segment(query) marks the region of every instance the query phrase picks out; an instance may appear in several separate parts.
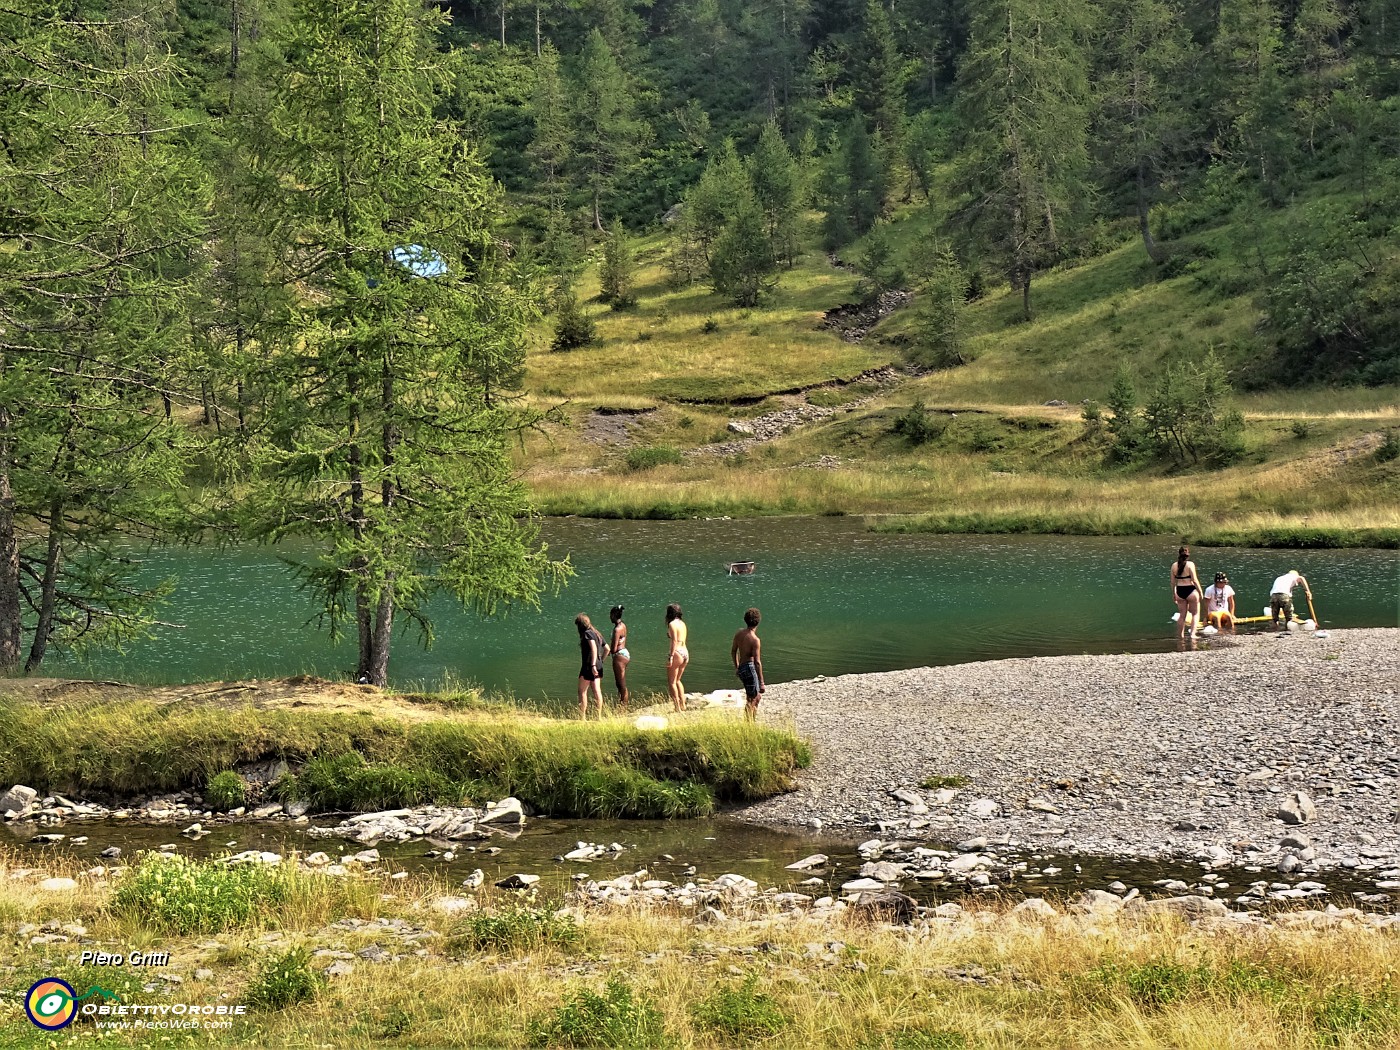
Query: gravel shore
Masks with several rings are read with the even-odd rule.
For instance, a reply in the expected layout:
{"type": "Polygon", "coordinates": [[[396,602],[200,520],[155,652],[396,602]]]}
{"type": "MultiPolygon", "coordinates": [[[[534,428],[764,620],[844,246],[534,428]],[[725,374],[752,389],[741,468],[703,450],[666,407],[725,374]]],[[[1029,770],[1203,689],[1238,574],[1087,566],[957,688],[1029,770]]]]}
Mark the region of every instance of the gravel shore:
{"type": "Polygon", "coordinates": [[[1209,648],[1163,654],[1033,658],[798,681],[771,686],[764,698],[763,720],[792,726],[814,744],[815,760],[796,792],[748,807],[736,815],[760,824],[874,831],[884,837],[952,842],[975,837],[1048,851],[1147,857],[1192,857],[1310,871],[1336,867],[1371,869],[1400,866],[1400,629],[1333,630],[1326,639],[1303,633],[1209,639],[1209,648]],[[937,790],[940,777],[967,778],[956,790],[937,790]]]}

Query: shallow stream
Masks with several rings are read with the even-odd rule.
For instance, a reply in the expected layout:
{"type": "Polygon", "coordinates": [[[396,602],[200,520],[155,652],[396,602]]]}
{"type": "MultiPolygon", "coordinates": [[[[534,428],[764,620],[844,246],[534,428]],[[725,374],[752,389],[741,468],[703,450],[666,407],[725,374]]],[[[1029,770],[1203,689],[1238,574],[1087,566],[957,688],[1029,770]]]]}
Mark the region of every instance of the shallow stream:
{"type": "MultiPolygon", "coordinates": [[[[752,879],[763,888],[795,889],[813,896],[839,895],[841,884],[856,878],[863,861],[857,851],[858,840],[761,828],[729,817],[684,821],[625,821],[532,819],[518,836],[499,832],[483,842],[450,842],[427,839],[377,845],[383,869],[439,875],[450,889],[478,867],[484,871],[488,885],[513,873],[537,874],[548,897],[563,896],[580,875],[599,881],[646,868],[654,878],[683,884],[693,877],[712,879],[731,872],[752,879]],[[581,842],[625,846],[623,851],[583,863],[556,860],[581,842]],[[830,864],[818,873],[824,886],[799,886],[815,873],[787,871],[785,866],[816,853],[827,854],[830,864]],[[451,861],[428,852],[453,850],[451,861]]],[[[194,840],[181,835],[179,827],[110,820],[67,823],[58,828],[6,827],[0,830],[0,844],[16,846],[21,862],[39,869],[48,857],[72,856],[92,865],[113,863],[99,856],[107,846],[120,846],[124,863],[135,859],[139,852],[172,845],[178,854],[201,859],[254,850],[283,854],[325,852],[334,860],[369,847],[342,838],[310,836],[304,826],[279,821],[211,824],[211,833],[194,840]],[[42,844],[28,841],[31,834],[56,832],[66,835],[62,843],[42,844]]],[[[1306,877],[1236,868],[1209,869],[1183,861],[1134,860],[1086,855],[1067,856],[1029,850],[1014,854],[994,845],[997,856],[1026,862],[1027,870],[998,892],[1013,899],[1032,896],[1069,897],[1089,889],[1108,889],[1115,881],[1140,890],[1145,897],[1174,896],[1184,891],[1154,886],[1158,880],[1179,880],[1197,887],[1208,869],[1229,885],[1215,894],[1227,902],[1255,881],[1294,885],[1309,879],[1326,884],[1310,907],[1331,901],[1341,906],[1356,906],[1355,893],[1375,893],[1374,881],[1344,869],[1306,877]]],[[[905,881],[899,888],[924,904],[961,900],[975,892],[964,883],[905,881]]],[[[324,816],[311,823],[332,827],[340,820],[324,816]]],[[[1366,905],[1368,910],[1392,911],[1392,905],[1366,905]]],[[[930,842],[921,845],[953,849],[951,845],[930,842]]]]}

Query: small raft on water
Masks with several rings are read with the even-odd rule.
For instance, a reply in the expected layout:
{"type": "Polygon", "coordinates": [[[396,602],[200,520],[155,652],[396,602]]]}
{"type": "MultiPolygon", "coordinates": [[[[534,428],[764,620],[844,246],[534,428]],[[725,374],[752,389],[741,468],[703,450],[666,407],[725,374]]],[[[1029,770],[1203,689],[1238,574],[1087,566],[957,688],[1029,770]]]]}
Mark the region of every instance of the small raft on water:
{"type": "Polygon", "coordinates": [[[727,571],[729,575],[751,575],[755,573],[756,569],[756,563],[752,561],[740,561],[736,562],[727,563],[727,571]]]}

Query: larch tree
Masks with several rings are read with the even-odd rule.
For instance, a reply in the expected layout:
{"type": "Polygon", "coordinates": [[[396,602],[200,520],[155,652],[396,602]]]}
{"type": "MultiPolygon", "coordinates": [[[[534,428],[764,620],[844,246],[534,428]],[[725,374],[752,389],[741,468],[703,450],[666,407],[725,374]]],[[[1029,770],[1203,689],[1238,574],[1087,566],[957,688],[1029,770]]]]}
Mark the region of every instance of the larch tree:
{"type": "Polygon", "coordinates": [[[1031,319],[1031,284],[1036,271],[1051,262],[1057,253],[1062,229],[1083,191],[1087,164],[1088,100],[1086,40],[1090,29],[1088,8],[1074,0],[988,0],[974,14],[968,51],[959,72],[959,107],[964,138],[958,180],[968,199],[964,214],[985,245],[1001,256],[1013,287],[1021,292],[1023,318],[1031,319]]]}
{"type": "Polygon", "coordinates": [[[571,118],[567,90],[561,73],[558,53],[552,44],[545,44],[535,64],[535,81],[531,97],[530,112],[533,123],[533,137],[526,151],[551,214],[558,214],[564,210],[567,189],[565,176],[571,156],[571,118]]]}
{"type": "Polygon", "coordinates": [[[868,122],[869,129],[878,136],[889,157],[898,155],[903,129],[905,102],[902,62],[888,14],[880,0],[867,0],[856,45],[852,50],[849,67],[856,105],[868,122]]]}
{"type": "Polygon", "coordinates": [[[348,625],[358,639],[356,678],[379,685],[386,683],[394,625],[406,618],[431,642],[427,600],[442,591],[488,614],[506,605],[536,605],[542,590],[563,580],[568,565],[549,559],[508,456],[509,437],[532,422],[515,395],[523,367],[524,332],[534,308],[495,229],[500,196],[461,129],[441,121],[439,104],[451,87],[457,56],[436,47],[444,16],[416,0],[296,0],[265,134],[253,144],[253,162],[265,175],[260,210],[282,243],[281,280],[296,295],[280,324],[268,326],[264,339],[266,401],[249,437],[256,474],[242,513],[257,534],[270,540],[296,535],[314,544],[318,555],[295,569],[316,598],[321,621],[336,635],[348,625]]]}
{"type": "Polygon", "coordinates": [[[1159,263],[1167,256],[1153,237],[1149,216],[1163,178],[1170,176],[1190,141],[1186,91],[1194,53],[1190,37],[1174,9],[1162,0],[1110,0],[1104,9],[1098,55],[1103,67],[1096,78],[1098,131],[1110,170],[1116,175],[1131,180],[1139,232],[1149,258],[1159,263]]]}
{"type": "Polygon", "coordinates": [[[611,202],[623,177],[637,161],[644,138],[644,125],[636,118],[632,91],[625,73],[601,32],[595,29],[589,34],[579,60],[572,121],[574,129],[573,153],[578,180],[589,201],[594,227],[600,233],[604,231],[605,205],[611,202]]]}
{"type": "Polygon", "coordinates": [[[800,210],[801,177],[795,160],[775,122],[769,121],[763,127],[753,153],[748,160],[748,172],[754,198],[763,214],[773,258],[783,260],[788,267],[792,266],[798,252],[798,237],[800,210]]]}
{"type": "Polygon", "coordinates": [[[614,223],[604,244],[603,258],[600,268],[600,297],[615,310],[629,309],[637,304],[635,288],[635,264],[632,246],[624,227],[620,221],[614,223]]]}
{"type": "Polygon", "coordinates": [[[0,361],[0,670],[36,669],[54,644],[113,643],[148,630],[165,585],[140,581],[130,543],[158,537],[184,516],[179,487],[190,450],[173,409],[184,401],[180,380],[189,329],[181,320],[187,255],[198,228],[202,182],[171,106],[173,65],[157,41],[159,30],[146,10],[105,19],[31,5],[0,12],[0,361]]]}

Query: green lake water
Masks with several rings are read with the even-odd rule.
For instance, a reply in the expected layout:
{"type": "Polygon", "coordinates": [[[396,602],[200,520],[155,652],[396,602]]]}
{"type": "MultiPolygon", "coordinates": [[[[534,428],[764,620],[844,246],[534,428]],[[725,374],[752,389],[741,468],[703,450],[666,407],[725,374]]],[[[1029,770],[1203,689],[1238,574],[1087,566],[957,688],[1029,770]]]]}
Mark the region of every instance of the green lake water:
{"type": "MultiPolygon", "coordinates": [[[[579,653],[573,616],[583,610],[606,632],[608,606],[623,602],[631,635],[631,686],[641,692],[664,689],[664,607],[673,600],[684,606],[693,660],[684,681],[691,692],[737,687],[729,661],[730,641],[747,606],[761,607],[765,670],[772,681],[1009,657],[1168,649],[1174,644],[1167,576],[1176,548],[1163,539],[888,535],[866,532],[859,520],[834,517],[670,522],[550,520],[543,531],[554,555],[569,555],[577,574],[561,594],[545,599],[542,609],[487,620],[444,599],[433,605],[437,643],[425,653],[411,630],[398,636],[390,664],[395,682],[434,685],[448,674],[523,697],[574,697],[579,653]],[[753,559],[758,571],[748,578],[726,575],[726,562],[753,559]]],[[[230,550],[187,548],[154,551],[141,556],[146,574],[177,579],[177,590],[161,616],[183,628],[157,628],[154,637],[77,661],[46,661],[45,672],[158,682],[344,673],[354,664],[352,643],[333,645],[314,623],[310,597],[300,591],[273,550],[253,547],[230,550]]],[[[1267,603],[1271,580],[1291,567],[1301,570],[1312,584],[1321,625],[1330,629],[1400,625],[1400,555],[1393,551],[1361,550],[1303,552],[1201,548],[1194,554],[1204,584],[1218,568],[1229,573],[1243,615],[1257,615],[1267,603]]]]}

